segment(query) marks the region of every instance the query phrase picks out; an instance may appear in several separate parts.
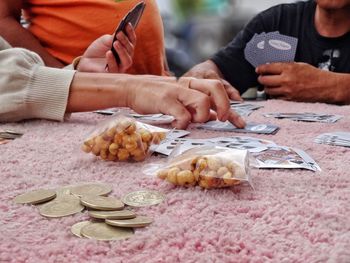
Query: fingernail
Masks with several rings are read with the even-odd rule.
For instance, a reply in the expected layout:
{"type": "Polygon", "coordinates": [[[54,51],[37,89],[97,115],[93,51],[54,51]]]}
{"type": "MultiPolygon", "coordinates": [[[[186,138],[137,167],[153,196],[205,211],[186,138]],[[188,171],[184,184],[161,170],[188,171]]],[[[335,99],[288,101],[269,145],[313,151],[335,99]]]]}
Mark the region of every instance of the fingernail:
{"type": "Polygon", "coordinates": [[[244,120],[240,117],[238,118],[238,122],[240,126],[240,127],[244,128],[246,124],[244,120]]]}

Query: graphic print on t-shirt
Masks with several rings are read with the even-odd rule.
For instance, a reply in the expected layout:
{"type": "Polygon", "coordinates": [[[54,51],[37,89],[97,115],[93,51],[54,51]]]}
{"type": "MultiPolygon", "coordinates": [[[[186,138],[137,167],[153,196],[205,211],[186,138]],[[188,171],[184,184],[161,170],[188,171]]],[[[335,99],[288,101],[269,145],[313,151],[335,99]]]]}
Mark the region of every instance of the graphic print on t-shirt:
{"type": "Polygon", "coordinates": [[[330,71],[334,72],[336,70],[336,66],[335,65],[339,58],[340,58],[341,54],[340,50],[336,49],[329,49],[325,51],[324,51],[322,55],[321,61],[318,65],[318,68],[323,70],[330,71]]]}

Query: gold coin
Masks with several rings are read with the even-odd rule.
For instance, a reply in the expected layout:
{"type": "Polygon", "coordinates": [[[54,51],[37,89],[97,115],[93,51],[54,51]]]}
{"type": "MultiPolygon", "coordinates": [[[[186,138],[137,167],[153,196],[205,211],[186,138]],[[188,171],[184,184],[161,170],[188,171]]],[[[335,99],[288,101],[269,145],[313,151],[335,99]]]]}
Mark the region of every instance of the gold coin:
{"type": "Polygon", "coordinates": [[[83,221],[78,223],[77,223],[72,226],[71,229],[72,234],[73,234],[78,237],[83,238],[83,236],[81,234],[81,229],[87,225],[91,224],[91,222],[89,221],[83,221]]]}
{"type": "Polygon", "coordinates": [[[81,229],[81,235],[88,238],[93,239],[105,241],[116,240],[120,240],[129,238],[134,235],[133,229],[129,228],[119,228],[110,226],[102,222],[100,223],[92,223],[86,226],[81,229]]]}
{"type": "Polygon", "coordinates": [[[71,193],[75,195],[80,197],[84,195],[99,195],[97,196],[103,195],[101,196],[109,194],[112,190],[111,186],[103,184],[95,183],[89,183],[87,184],[79,185],[71,187],[70,189],[71,193]]]}
{"type": "Polygon", "coordinates": [[[135,207],[141,207],[155,205],[160,203],[165,199],[164,195],[156,191],[146,190],[141,190],[143,191],[138,191],[130,193],[126,195],[122,198],[122,202],[127,205],[135,207]]]}
{"type": "Polygon", "coordinates": [[[143,216],[137,216],[136,218],[123,220],[113,220],[107,219],[105,220],[106,224],[119,227],[130,227],[134,228],[139,227],[144,227],[150,225],[153,221],[153,219],[143,216]]]}
{"type": "Polygon", "coordinates": [[[136,215],[133,211],[127,210],[123,210],[119,211],[89,211],[89,216],[98,219],[128,219],[135,218],[136,216],[136,215]]]}
{"type": "Polygon", "coordinates": [[[59,188],[55,190],[56,192],[57,197],[60,197],[64,195],[70,195],[71,193],[69,187],[63,187],[59,188]]]}
{"type": "Polygon", "coordinates": [[[81,204],[82,204],[87,207],[90,208],[98,210],[106,210],[111,211],[120,210],[124,208],[124,204],[119,200],[113,197],[94,196],[90,195],[86,195],[81,198],[81,204]]]}
{"type": "Polygon", "coordinates": [[[38,204],[54,199],[56,196],[56,192],[52,190],[38,189],[40,190],[37,190],[22,194],[14,198],[14,202],[18,204],[38,204]]]}
{"type": "Polygon", "coordinates": [[[39,208],[39,211],[42,216],[53,218],[62,217],[75,214],[76,213],[81,212],[84,208],[85,207],[80,204],[80,200],[79,198],[72,195],[66,195],[58,198],[46,204],[45,204],[39,208]]]}

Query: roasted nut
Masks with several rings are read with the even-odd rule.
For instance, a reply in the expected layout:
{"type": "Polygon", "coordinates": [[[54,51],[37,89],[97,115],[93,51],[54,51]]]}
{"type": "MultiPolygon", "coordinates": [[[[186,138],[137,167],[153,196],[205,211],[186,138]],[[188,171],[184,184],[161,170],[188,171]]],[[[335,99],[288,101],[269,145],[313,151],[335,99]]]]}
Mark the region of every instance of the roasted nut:
{"type": "Polygon", "coordinates": [[[185,170],[180,172],[177,174],[177,184],[181,186],[188,185],[193,185],[195,182],[195,177],[191,171],[189,170],[185,170]]]}
{"type": "Polygon", "coordinates": [[[91,151],[94,155],[99,156],[100,154],[101,149],[99,145],[97,144],[96,144],[92,147],[91,151]]]}
{"type": "Polygon", "coordinates": [[[116,133],[114,137],[114,138],[113,142],[119,145],[122,145],[124,133],[116,133]]]}
{"type": "Polygon", "coordinates": [[[136,124],[134,123],[133,122],[130,126],[125,129],[125,132],[130,135],[135,133],[136,131],[136,124]]]}
{"type": "Polygon", "coordinates": [[[109,129],[105,132],[106,136],[111,137],[109,138],[114,138],[116,131],[116,127],[113,127],[109,129]]]}
{"type": "Polygon", "coordinates": [[[167,180],[168,181],[171,183],[175,184],[176,186],[177,184],[177,175],[180,171],[180,169],[176,167],[175,168],[171,168],[168,173],[167,180]]]}
{"type": "Polygon", "coordinates": [[[167,178],[168,174],[168,170],[166,169],[162,170],[160,170],[157,174],[157,175],[160,179],[165,180],[167,178]]]}
{"type": "Polygon", "coordinates": [[[93,138],[91,139],[90,139],[84,142],[85,145],[90,147],[91,149],[95,143],[93,138]]]}
{"type": "Polygon", "coordinates": [[[117,156],[110,153],[109,152],[107,159],[109,161],[116,161],[117,160],[117,156]]]}
{"type": "Polygon", "coordinates": [[[152,133],[151,133],[148,131],[144,129],[141,129],[140,132],[141,138],[143,142],[151,142],[152,140],[152,133]]]}
{"type": "Polygon", "coordinates": [[[119,147],[119,145],[115,143],[112,143],[109,147],[109,152],[113,155],[117,155],[119,147]]]}
{"type": "Polygon", "coordinates": [[[223,180],[224,182],[227,186],[231,186],[236,185],[240,183],[240,181],[233,178],[233,176],[231,172],[228,172],[223,176],[223,180]]]}
{"type": "Polygon", "coordinates": [[[157,133],[153,133],[153,138],[152,143],[155,144],[160,144],[160,142],[166,138],[166,134],[161,132],[155,132],[157,133]]]}
{"type": "Polygon", "coordinates": [[[104,149],[100,151],[100,156],[103,160],[107,160],[109,154],[108,150],[104,149]]]}
{"type": "Polygon", "coordinates": [[[208,165],[207,160],[203,159],[199,159],[197,163],[197,169],[200,171],[202,171],[208,167],[208,165]]]}
{"type": "Polygon", "coordinates": [[[92,148],[89,146],[85,144],[83,144],[81,148],[84,152],[89,153],[91,152],[92,148]]]}
{"type": "Polygon", "coordinates": [[[130,152],[138,148],[137,142],[131,142],[133,143],[129,143],[125,145],[125,149],[126,149],[130,152]]]}
{"type": "Polygon", "coordinates": [[[219,159],[215,157],[209,157],[211,158],[207,158],[207,161],[208,169],[215,171],[217,171],[222,165],[219,159]]]}
{"type": "Polygon", "coordinates": [[[119,150],[117,155],[119,160],[121,161],[125,161],[129,158],[129,154],[128,150],[124,149],[121,149],[119,150]]]}
{"type": "Polygon", "coordinates": [[[224,177],[222,176],[229,172],[228,168],[224,166],[225,167],[220,167],[217,171],[217,175],[220,177],[224,177]]]}

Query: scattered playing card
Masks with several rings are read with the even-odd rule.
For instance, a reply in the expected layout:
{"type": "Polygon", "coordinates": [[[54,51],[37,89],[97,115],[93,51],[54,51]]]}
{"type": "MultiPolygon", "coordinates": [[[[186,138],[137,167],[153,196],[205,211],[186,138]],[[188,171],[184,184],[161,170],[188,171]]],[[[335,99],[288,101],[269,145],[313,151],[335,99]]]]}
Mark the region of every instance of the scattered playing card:
{"type": "Polygon", "coordinates": [[[93,112],[104,115],[124,114],[126,116],[134,118],[138,121],[149,124],[154,125],[170,124],[173,120],[174,122],[174,117],[172,116],[161,114],[152,114],[146,115],[138,114],[130,110],[126,109],[114,108],[109,108],[111,109],[99,110],[93,112]]]}
{"type": "Polygon", "coordinates": [[[209,140],[201,139],[190,139],[178,138],[176,139],[170,140],[166,140],[159,145],[155,150],[156,153],[159,153],[164,155],[169,156],[175,148],[181,147],[181,152],[183,152],[186,150],[192,149],[192,148],[200,146],[210,146],[214,144],[208,141],[209,140]]]}
{"type": "Polygon", "coordinates": [[[171,130],[171,131],[167,133],[167,137],[165,138],[169,139],[172,139],[181,138],[186,136],[190,134],[190,132],[186,130],[178,130],[175,129],[171,130]]]}
{"type": "Polygon", "coordinates": [[[264,114],[265,117],[273,117],[279,119],[290,119],[295,121],[314,122],[330,123],[334,123],[344,117],[340,115],[323,114],[311,113],[270,113],[268,114],[264,114]]]}
{"type": "Polygon", "coordinates": [[[298,43],[298,39],[294,37],[283,35],[277,31],[267,33],[263,32],[260,34],[255,34],[252,38],[247,44],[245,48],[244,53],[246,60],[255,68],[262,64],[278,62],[290,62],[294,61],[298,43]]]}
{"type": "Polygon", "coordinates": [[[263,106],[255,104],[251,104],[234,101],[232,101],[230,102],[231,106],[231,110],[232,109],[238,114],[243,117],[245,117],[249,116],[252,112],[261,108],[263,108],[263,106]]]}
{"type": "Polygon", "coordinates": [[[256,163],[252,165],[257,168],[269,168],[290,169],[306,169],[314,171],[321,171],[321,169],[315,161],[307,154],[303,151],[299,149],[282,146],[277,146],[273,147],[270,147],[265,151],[251,154],[256,158],[256,163]]]}
{"type": "Polygon", "coordinates": [[[350,147],[350,132],[334,132],[330,133],[327,133],[319,135],[315,140],[316,143],[323,144],[333,145],[337,146],[350,147]]]}
{"type": "Polygon", "coordinates": [[[279,129],[279,127],[274,125],[268,124],[262,124],[248,123],[244,129],[239,129],[229,122],[211,121],[210,121],[198,127],[198,128],[203,129],[219,131],[235,132],[246,133],[267,134],[276,134],[279,129]]]}

